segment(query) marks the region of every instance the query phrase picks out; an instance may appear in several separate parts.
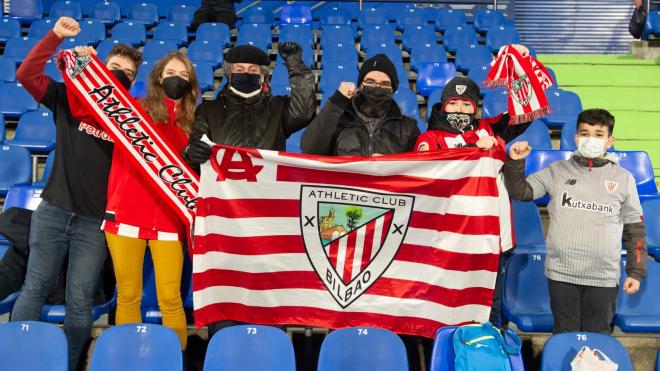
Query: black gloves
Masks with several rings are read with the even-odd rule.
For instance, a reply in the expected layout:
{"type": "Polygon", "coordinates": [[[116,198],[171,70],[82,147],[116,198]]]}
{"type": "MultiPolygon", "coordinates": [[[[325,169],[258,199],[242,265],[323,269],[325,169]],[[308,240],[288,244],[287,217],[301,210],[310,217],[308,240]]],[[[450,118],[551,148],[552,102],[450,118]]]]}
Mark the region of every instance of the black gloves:
{"type": "Polygon", "coordinates": [[[201,164],[205,162],[210,158],[211,154],[211,147],[206,143],[200,140],[193,140],[186,149],[186,158],[191,165],[197,165],[201,164]]]}
{"type": "Polygon", "coordinates": [[[278,45],[278,51],[280,55],[286,63],[293,59],[302,60],[302,50],[301,46],[294,42],[285,42],[278,45]]]}

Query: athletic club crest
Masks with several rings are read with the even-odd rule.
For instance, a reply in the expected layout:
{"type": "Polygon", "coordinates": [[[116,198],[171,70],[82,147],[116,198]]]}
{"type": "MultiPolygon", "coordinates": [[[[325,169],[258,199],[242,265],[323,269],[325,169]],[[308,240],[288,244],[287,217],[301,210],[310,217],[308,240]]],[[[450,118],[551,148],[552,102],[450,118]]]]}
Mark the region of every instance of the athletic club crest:
{"type": "Polygon", "coordinates": [[[533,90],[528,75],[524,74],[517,79],[512,81],[512,84],[509,92],[513,99],[523,106],[527,106],[529,103],[533,94],[533,90]]]}
{"type": "Polygon", "coordinates": [[[464,95],[462,94],[466,91],[467,87],[466,85],[456,85],[455,87],[457,95],[464,95]]]}
{"type": "Polygon", "coordinates": [[[301,231],[309,260],[327,289],[342,308],[346,308],[366,291],[386,270],[393,260],[403,241],[406,234],[414,201],[414,196],[371,192],[350,188],[304,185],[301,188],[301,231]]]}
{"type": "Polygon", "coordinates": [[[614,181],[607,180],[605,181],[606,189],[609,191],[607,192],[614,193],[618,188],[618,183],[614,181]]]}

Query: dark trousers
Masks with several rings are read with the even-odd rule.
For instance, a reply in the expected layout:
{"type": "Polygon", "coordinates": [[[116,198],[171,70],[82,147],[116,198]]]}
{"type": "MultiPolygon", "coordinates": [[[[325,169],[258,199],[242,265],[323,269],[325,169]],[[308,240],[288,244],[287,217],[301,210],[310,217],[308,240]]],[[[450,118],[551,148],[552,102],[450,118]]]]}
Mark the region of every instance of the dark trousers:
{"type": "Polygon", "coordinates": [[[502,314],[503,290],[506,270],[506,266],[512,253],[513,249],[506,252],[501,253],[499,259],[498,270],[496,278],[496,283],[494,291],[489,320],[494,326],[500,328],[506,325],[507,321],[502,314]]]}
{"type": "Polygon", "coordinates": [[[614,317],[618,287],[597,287],[578,285],[548,279],[551,306],[554,322],[553,333],[576,332],[582,331],[609,334],[611,330],[611,323],[614,317]]]}

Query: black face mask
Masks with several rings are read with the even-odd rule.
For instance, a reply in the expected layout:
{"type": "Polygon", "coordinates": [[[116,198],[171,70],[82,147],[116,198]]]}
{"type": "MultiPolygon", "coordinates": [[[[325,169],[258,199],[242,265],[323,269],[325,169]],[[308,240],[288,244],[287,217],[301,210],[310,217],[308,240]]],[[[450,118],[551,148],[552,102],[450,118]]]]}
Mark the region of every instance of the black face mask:
{"type": "Polygon", "coordinates": [[[191,84],[184,79],[178,76],[170,76],[163,79],[162,84],[163,89],[166,96],[171,99],[176,100],[180,99],[186,95],[187,93],[191,91],[191,84]]]}
{"type": "Polygon", "coordinates": [[[431,119],[429,123],[429,129],[446,131],[454,133],[461,133],[473,130],[476,126],[475,114],[455,113],[440,112],[440,109],[433,109],[431,119]]]}
{"type": "Polygon", "coordinates": [[[252,93],[257,90],[261,89],[261,75],[257,74],[245,73],[231,73],[231,81],[230,83],[233,88],[242,93],[247,94],[252,93]]]}
{"type": "Polygon", "coordinates": [[[392,89],[378,87],[364,86],[362,88],[356,96],[355,103],[360,112],[369,117],[376,118],[384,117],[390,110],[393,100],[393,93],[392,89]]]}
{"type": "Polygon", "coordinates": [[[130,79],[123,70],[119,70],[113,69],[114,70],[110,70],[110,71],[126,90],[129,90],[131,87],[131,81],[130,79]]]}

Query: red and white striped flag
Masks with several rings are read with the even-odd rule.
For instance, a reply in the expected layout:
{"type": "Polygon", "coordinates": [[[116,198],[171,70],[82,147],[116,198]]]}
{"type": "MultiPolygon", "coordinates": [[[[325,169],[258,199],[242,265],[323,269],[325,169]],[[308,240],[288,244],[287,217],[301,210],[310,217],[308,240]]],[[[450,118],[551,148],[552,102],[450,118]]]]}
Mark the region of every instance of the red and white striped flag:
{"type": "Polygon", "coordinates": [[[400,333],[432,337],[440,326],[488,321],[500,251],[511,247],[510,204],[499,172],[505,157],[501,146],[490,152],[466,148],[436,152],[414,153],[369,158],[359,157],[322,157],[214,145],[210,161],[202,165],[195,229],[193,279],[195,318],[198,325],[229,319],[250,323],[304,325],[333,328],[352,326],[376,326],[400,333]]]}

